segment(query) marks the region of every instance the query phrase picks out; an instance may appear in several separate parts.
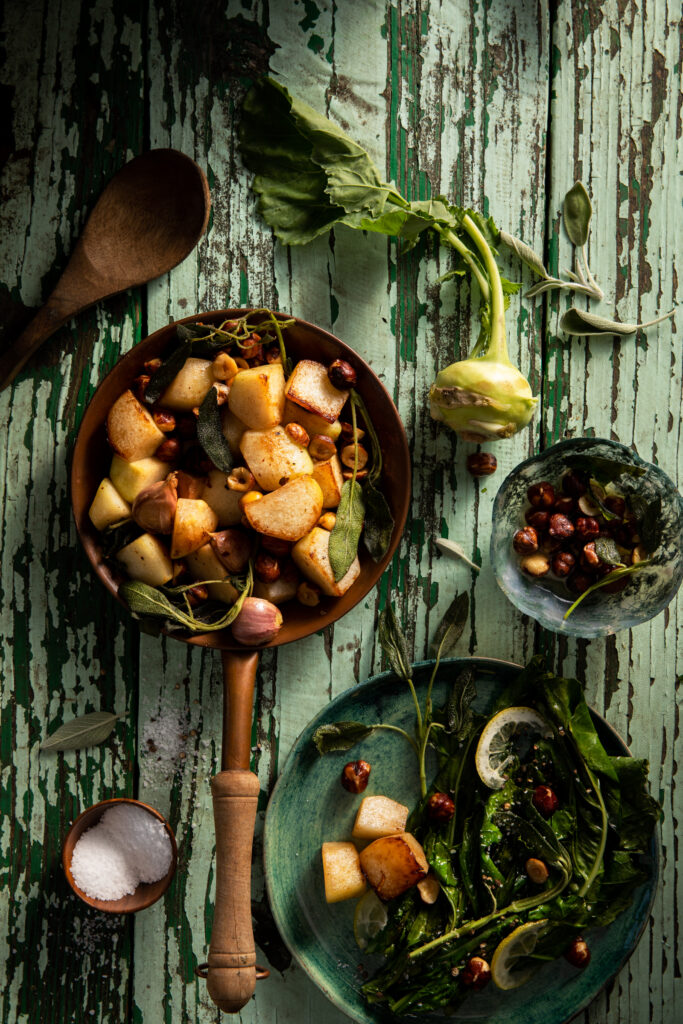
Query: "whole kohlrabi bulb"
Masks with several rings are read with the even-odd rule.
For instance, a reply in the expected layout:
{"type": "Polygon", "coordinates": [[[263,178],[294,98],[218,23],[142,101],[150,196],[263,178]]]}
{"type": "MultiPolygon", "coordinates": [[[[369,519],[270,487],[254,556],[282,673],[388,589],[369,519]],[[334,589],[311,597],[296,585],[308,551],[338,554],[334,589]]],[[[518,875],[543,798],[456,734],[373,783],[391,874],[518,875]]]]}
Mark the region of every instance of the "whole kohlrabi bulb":
{"type": "Polygon", "coordinates": [[[446,424],[467,441],[486,442],[510,437],[529,423],[539,399],[533,396],[530,385],[522,373],[508,362],[495,361],[485,356],[470,358],[457,362],[439,372],[430,390],[430,411],[433,418],[446,424]]]}

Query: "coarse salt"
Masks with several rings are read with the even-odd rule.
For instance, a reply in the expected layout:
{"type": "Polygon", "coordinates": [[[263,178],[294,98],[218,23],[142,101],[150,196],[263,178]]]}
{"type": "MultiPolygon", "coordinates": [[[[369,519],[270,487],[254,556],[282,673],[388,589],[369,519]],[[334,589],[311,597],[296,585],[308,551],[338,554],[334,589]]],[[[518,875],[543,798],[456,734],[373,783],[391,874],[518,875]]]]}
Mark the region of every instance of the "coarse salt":
{"type": "Polygon", "coordinates": [[[97,825],[83,833],[74,847],[71,864],[71,870],[75,884],[89,897],[104,900],[116,900],[133,893],[141,882],[157,882],[167,874],[172,860],[171,842],[164,824],[144,809],[130,804],[123,803],[114,806],[105,811],[97,825]]]}

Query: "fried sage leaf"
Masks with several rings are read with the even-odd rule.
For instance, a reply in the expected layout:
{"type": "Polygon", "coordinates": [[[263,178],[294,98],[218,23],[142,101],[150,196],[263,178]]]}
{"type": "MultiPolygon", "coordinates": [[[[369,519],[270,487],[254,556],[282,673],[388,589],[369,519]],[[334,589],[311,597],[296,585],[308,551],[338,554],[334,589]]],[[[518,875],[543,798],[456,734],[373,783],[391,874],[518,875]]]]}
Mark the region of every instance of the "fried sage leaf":
{"type": "Polygon", "coordinates": [[[121,716],[108,712],[99,711],[85,714],[63,724],[41,744],[40,750],[64,751],[79,749],[98,745],[105,741],[113,730],[117,721],[121,716]]]}
{"type": "Polygon", "coordinates": [[[368,479],[363,486],[363,496],[365,504],[365,518],[363,532],[364,545],[375,562],[379,562],[385,555],[389,547],[394,527],[394,520],[384,495],[368,479]]]}
{"type": "Polygon", "coordinates": [[[162,364],[151,377],[145,393],[146,401],[153,403],[159,400],[192,353],[192,344],[190,338],[185,335],[181,335],[181,331],[187,331],[187,327],[178,327],[178,333],[181,338],[181,343],[162,364]]]}
{"type": "Polygon", "coordinates": [[[200,407],[197,423],[197,436],[199,443],[207,455],[218,469],[225,473],[230,473],[234,465],[234,460],[228,442],[223,433],[218,403],[218,395],[215,388],[211,386],[200,407]]]}
{"type": "Polygon", "coordinates": [[[250,592],[250,583],[242,590],[234,604],[224,613],[208,620],[202,619],[194,615],[189,605],[187,611],[183,611],[168,598],[161,590],[136,580],[123,582],[119,588],[119,594],[126,603],[132,613],[142,618],[161,618],[172,625],[194,633],[214,632],[228,627],[235,619],[240,612],[245,599],[250,592]]]}
{"type": "Polygon", "coordinates": [[[614,540],[607,537],[598,537],[595,541],[595,547],[596,553],[602,562],[613,567],[619,567],[625,565],[623,558],[614,540]]]}
{"type": "Polygon", "coordinates": [[[354,721],[342,721],[321,726],[313,733],[312,740],[320,755],[336,751],[344,751],[349,749],[359,742],[368,737],[373,731],[373,727],[354,721]]]}
{"type": "Polygon", "coordinates": [[[329,539],[329,559],[334,577],[337,582],[344,577],[356,557],[365,514],[365,507],[361,486],[357,481],[347,480],[343,485],[340,503],[336,511],[336,522],[329,539]]]}
{"type": "Polygon", "coordinates": [[[670,318],[674,315],[675,309],[650,321],[638,324],[629,324],[616,321],[572,307],[564,313],[560,321],[560,329],[570,336],[609,336],[628,337],[648,327],[670,318]]]}

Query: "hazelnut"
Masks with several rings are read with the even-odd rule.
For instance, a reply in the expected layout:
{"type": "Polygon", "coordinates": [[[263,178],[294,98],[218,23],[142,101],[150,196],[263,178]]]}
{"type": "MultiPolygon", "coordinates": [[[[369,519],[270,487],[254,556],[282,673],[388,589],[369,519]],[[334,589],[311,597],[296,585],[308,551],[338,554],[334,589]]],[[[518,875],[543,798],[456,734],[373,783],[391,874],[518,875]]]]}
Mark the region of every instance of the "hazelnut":
{"type": "Polygon", "coordinates": [[[557,498],[553,511],[560,514],[570,517],[574,516],[576,514],[577,508],[576,500],[574,498],[567,496],[562,496],[557,498]]]}
{"type": "Polygon", "coordinates": [[[427,804],[427,810],[429,818],[433,821],[440,823],[445,823],[451,820],[455,812],[455,807],[454,802],[448,794],[443,792],[435,792],[430,797],[427,804]]]}
{"type": "Polygon", "coordinates": [[[330,382],[334,387],[340,390],[347,390],[354,387],[357,382],[357,375],[355,370],[351,364],[344,360],[337,359],[329,366],[327,371],[330,382]]]}
{"type": "Polygon", "coordinates": [[[211,371],[213,376],[216,381],[228,381],[233,379],[239,371],[237,364],[233,358],[227,352],[221,351],[217,355],[213,361],[211,367],[211,371]]]}
{"type": "Polygon", "coordinates": [[[184,592],[188,601],[192,607],[194,607],[208,599],[208,590],[206,586],[199,584],[184,592]]]}
{"type": "Polygon", "coordinates": [[[576,499],[587,492],[587,485],[582,476],[575,471],[569,471],[562,477],[562,489],[565,494],[576,499]]]}
{"type": "Polygon", "coordinates": [[[564,956],[571,965],[580,968],[584,968],[589,964],[591,957],[591,953],[587,944],[581,936],[577,936],[565,952],[564,956]]]}
{"type": "Polygon", "coordinates": [[[370,764],[362,759],[356,761],[348,762],[344,767],[341,774],[341,783],[344,789],[351,793],[356,794],[363,792],[367,788],[371,768],[370,764]]]}
{"type": "Polygon", "coordinates": [[[158,429],[165,433],[169,433],[175,430],[176,422],[174,414],[166,410],[161,409],[153,410],[153,419],[158,429]]]}
{"type": "Polygon", "coordinates": [[[525,514],[525,521],[540,534],[548,529],[550,518],[550,512],[542,510],[536,509],[532,507],[525,514]]]}
{"type": "Polygon", "coordinates": [[[546,554],[536,553],[525,556],[520,563],[521,569],[529,575],[535,577],[540,577],[546,575],[550,569],[550,564],[546,554]]]}
{"type": "Polygon", "coordinates": [[[623,519],[626,508],[626,503],[624,498],[619,496],[607,496],[604,503],[607,509],[620,519],[623,519]]]}
{"type": "MultiPolygon", "coordinates": [[[[368,469],[363,469],[361,470],[357,470],[355,475],[358,482],[368,476],[368,469]]],[[[345,469],[341,472],[344,480],[349,480],[353,478],[354,472],[352,469],[345,469]]]]}
{"type": "Polygon", "coordinates": [[[330,459],[336,452],[336,447],[333,441],[329,437],[319,434],[315,434],[310,440],[308,448],[309,453],[313,459],[320,461],[330,459]]]}
{"type": "Polygon", "coordinates": [[[257,556],[254,562],[254,572],[256,576],[261,582],[266,583],[273,582],[280,578],[281,570],[278,560],[271,554],[267,552],[260,552],[257,556]]]}
{"type": "Polygon", "coordinates": [[[538,549],[538,536],[536,531],[531,525],[516,531],[513,537],[513,544],[514,550],[521,554],[535,553],[538,549]]]}
{"type": "Polygon", "coordinates": [[[260,500],[263,498],[262,492],[255,490],[250,490],[243,494],[239,501],[240,508],[244,510],[245,506],[260,500]]]}
{"type": "Polygon", "coordinates": [[[466,466],[468,472],[474,477],[479,477],[491,475],[497,470],[497,460],[495,456],[488,452],[478,452],[467,455],[466,466]]]}
{"type": "Polygon", "coordinates": [[[242,356],[246,361],[257,360],[260,362],[262,358],[263,347],[261,343],[260,336],[256,333],[252,333],[248,342],[242,347],[242,356]]]}
{"type": "Polygon", "coordinates": [[[633,550],[631,554],[631,560],[632,564],[637,564],[648,559],[648,553],[642,545],[637,545],[633,550]]]}
{"type": "Polygon", "coordinates": [[[589,542],[583,546],[580,558],[580,563],[583,568],[590,569],[595,569],[602,563],[597,553],[594,542],[589,542]]]}
{"type": "Polygon", "coordinates": [[[468,962],[462,972],[461,977],[464,985],[475,990],[481,990],[488,984],[491,978],[491,970],[487,961],[480,957],[472,957],[468,962]]]}
{"type": "Polygon", "coordinates": [[[240,369],[246,369],[250,368],[249,364],[246,359],[242,356],[237,356],[233,358],[235,358],[235,362],[239,370],[240,369]]]}
{"type": "Polygon", "coordinates": [[[255,488],[255,478],[248,468],[243,466],[234,468],[227,478],[227,483],[230,490],[245,493],[255,488]]]}
{"type": "Polygon", "coordinates": [[[162,364],[162,360],[159,358],[152,358],[154,359],[147,360],[144,364],[144,370],[146,374],[152,375],[159,369],[162,364]]]}
{"type": "Polygon", "coordinates": [[[567,540],[574,534],[574,526],[570,519],[566,516],[558,513],[555,513],[550,516],[549,527],[549,536],[554,539],[559,540],[567,540]]]}
{"type": "Polygon", "coordinates": [[[366,466],[368,459],[368,454],[365,448],[359,444],[351,444],[344,447],[341,451],[340,457],[343,464],[349,468],[353,468],[355,463],[357,469],[361,470],[366,466]]]}
{"type": "Polygon", "coordinates": [[[292,546],[291,542],[278,538],[261,535],[261,547],[272,554],[278,557],[282,557],[288,555],[291,550],[292,546]]]}
{"type": "Polygon", "coordinates": [[[272,345],[266,350],[265,357],[266,363],[271,364],[279,363],[282,361],[280,349],[278,345],[272,345]]]}
{"type": "Polygon", "coordinates": [[[596,539],[600,533],[600,524],[596,518],[589,516],[579,516],[576,520],[575,525],[576,535],[578,539],[585,543],[596,539]]]}
{"type": "Polygon", "coordinates": [[[591,586],[594,581],[585,572],[577,571],[572,573],[567,579],[567,588],[573,593],[578,594],[582,593],[591,586]]]}
{"type": "Polygon", "coordinates": [[[548,869],[544,862],[536,858],[530,858],[526,861],[525,868],[526,872],[531,881],[539,885],[544,883],[548,879],[549,875],[548,869]]]}
{"type": "Polygon", "coordinates": [[[529,487],[527,491],[527,497],[531,505],[536,508],[549,509],[553,507],[555,503],[555,492],[552,484],[546,481],[541,481],[529,487]]]}
{"type": "Polygon", "coordinates": [[[150,375],[143,374],[135,378],[131,387],[133,393],[140,403],[144,403],[145,401],[146,391],[151,379],[150,375]]]}
{"type": "Polygon", "coordinates": [[[184,440],[193,440],[196,436],[196,418],[187,412],[176,416],[176,433],[184,440]]]}
{"type": "Polygon", "coordinates": [[[177,460],[181,451],[181,444],[179,440],[175,438],[166,438],[159,446],[155,453],[155,457],[161,461],[170,463],[177,460]]]}
{"type": "Polygon", "coordinates": [[[532,801],[537,810],[546,817],[550,817],[559,807],[559,801],[553,790],[548,785],[539,785],[534,789],[532,801]]]}
{"type": "Polygon", "coordinates": [[[571,552],[565,551],[558,551],[553,556],[551,563],[552,572],[558,577],[563,578],[568,576],[575,566],[576,562],[575,556],[571,552]]]}
{"type": "Polygon", "coordinates": [[[304,447],[308,447],[310,440],[308,433],[301,425],[295,422],[290,422],[285,427],[285,431],[293,442],[304,447]]]}
{"type": "Polygon", "coordinates": [[[306,581],[302,581],[297,588],[297,599],[299,603],[307,607],[314,607],[319,605],[321,593],[318,587],[306,581]]]}
{"type": "Polygon", "coordinates": [[[359,442],[362,440],[365,435],[365,431],[357,427],[355,433],[355,439],[352,423],[346,422],[341,422],[341,438],[346,443],[350,443],[354,441],[359,442]]]}
{"type": "Polygon", "coordinates": [[[317,526],[330,532],[333,530],[336,523],[336,514],[333,512],[326,512],[318,519],[317,526]]]}

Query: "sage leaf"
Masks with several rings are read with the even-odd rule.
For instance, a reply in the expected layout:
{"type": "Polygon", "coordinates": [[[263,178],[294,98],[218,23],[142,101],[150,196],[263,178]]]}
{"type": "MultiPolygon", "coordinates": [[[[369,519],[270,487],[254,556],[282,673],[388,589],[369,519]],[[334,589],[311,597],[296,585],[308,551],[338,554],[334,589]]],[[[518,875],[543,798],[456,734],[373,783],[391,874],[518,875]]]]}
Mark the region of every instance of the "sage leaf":
{"type": "Polygon", "coordinates": [[[204,451],[218,469],[225,473],[230,473],[234,465],[234,460],[228,442],[223,433],[218,403],[218,395],[215,388],[211,387],[201,404],[197,424],[197,438],[204,451]]]}
{"type": "Polygon", "coordinates": [[[595,549],[598,556],[602,562],[613,567],[625,566],[624,560],[613,538],[599,537],[595,541],[595,549]]]}
{"type": "Polygon", "coordinates": [[[152,376],[145,392],[146,401],[153,403],[159,400],[191,354],[192,348],[191,340],[184,335],[180,335],[181,330],[186,332],[188,328],[178,327],[178,334],[182,338],[181,343],[162,364],[152,376]]]}
{"type": "Polygon", "coordinates": [[[575,246],[582,248],[587,242],[592,211],[591,201],[582,182],[577,181],[564,197],[563,214],[565,229],[570,239],[575,246]]]}
{"type": "Polygon", "coordinates": [[[549,279],[542,280],[531,287],[525,294],[525,298],[532,298],[554,289],[563,289],[567,287],[566,283],[554,278],[547,278],[549,279]]]}
{"type": "Polygon", "coordinates": [[[468,730],[473,717],[471,705],[476,696],[476,689],[474,681],[474,671],[470,667],[459,674],[454,683],[446,705],[446,730],[457,738],[462,738],[468,730]]]}
{"type": "Polygon", "coordinates": [[[365,508],[361,486],[357,481],[347,480],[343,485],[340,502],[336,512],[336,523],[330,535],[328,554],[335,581],[342,580],[356,557],[365,514],[365,508]]]}
{"type": "Polygon", "coordinates": [[[653,562],[650,558],[637,563],[621,568],[617,568],[590,586],[578,597],[563,616],[564,620],[567,620],[576,608],[588,595],[601,588],[648,566],[653,562]]]}
{"type": "Polygon", "coordinates": [[[392,605],[387,605],[380,615],[378,625],[378,638],[381,646],[395,674],[406,681],[412,679],[412,667],[406,638],[397,620],[392,605]]]}
{"type": "Polygon", "coordinates": [[[629,324],[616,321],[572,307],[564,313],[560,321],[560,329],[570,336],[609,336],[628,337],[648,327],[670,318],[674,315],[675,309],[650,321],[638,324],[629,324]]]}
{"type": "Polygon", "coordinates": [[[535,273],[543,278],[548,279],[549,275],[544,265],[542,260],[527,244],[504,231],[501,230],[499,236],[501,242],[509,248],[535,273]]]}
{"type": "Polygon", "coordinates": [[[117,721],[121,716],[108,712],[99,711],[85,714],[63,724],[41,744],[40,749],[45,750],[61,751],[74,750],[99,745],[107,739],[113,730],[117,721]]]}
{"type": "Polygon", "coordinates": [[[216,619],[202,619],[175,606],[162,591],[138,580],[126,581],[119,586],[119,594],[133,614],[141,618],[161,618],[192,633],[214,632],[228,627],[235,619],[241,610],[243,604],[250,591],[250,581],[244,588],[233,605],[224,613],[219,614],[216,619]]]}
{"type": "Polygon", "coordinates": [[[324,725],[316,729],[312,737],[312,741],[321,755],[336,751],[344,751],[350,749],[356,744],[369,736],[373,731],[373,727],[354,721],[342,721],[324,725]]]}
{"type": "Polygon", "coordinates": [[[385,555],[390,545],[394,527],[394,520],[384,495],[367,479],[363,488],[363,495],[365,506],[365,517],[363,531],[363,543],[374,561],[379,562],[385,555]]]}
{"type": "Polygon", "coordinates": [[[594,455],[585,455],[579,454],[568,458],[567,463],[570,468],[586,473],[600,483],[605,485],[625,475],[633,477],[642,477],[646,472],[646,468],[620,459],[594,455]]]}
{"type": "Polygon", "coordinates": [[[438,627],[431,645],[434,653],[439,652],[441,656],[447,657],[452,651],[463,632],[468,619],[469,611],[469,594],[465,591],[456,595],[443,617],[438,627]]]}
{"type": "Polygon", "coordinates": [[[660,545],[663,527],[662,522],[662,500],[661,495],[646,495],[642,489],[638,489],[638,482],[629,480],[624,482],[623,488],[632,512],[638,524],[638,533],[641,539],[640,543],[648,554],[652,554],[660,545]]]}
{"type": "Polygon", "coordinates": [[[437,538],[435,541],[436,546],[446,555],[454,559],[463,561],[475,571],[480,572],[480,567],[467,556],[462,546],[456,542],[443,538],[437,538]]]}

